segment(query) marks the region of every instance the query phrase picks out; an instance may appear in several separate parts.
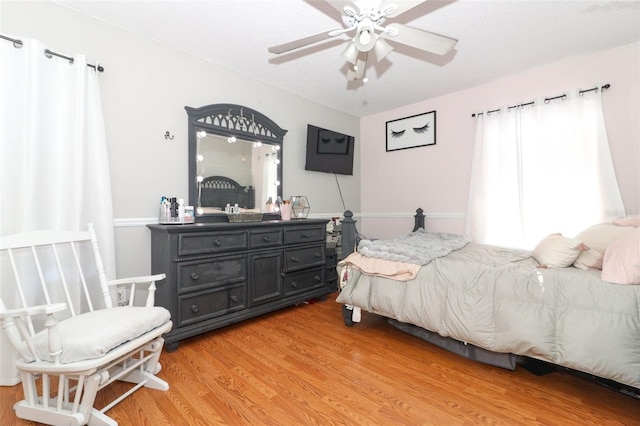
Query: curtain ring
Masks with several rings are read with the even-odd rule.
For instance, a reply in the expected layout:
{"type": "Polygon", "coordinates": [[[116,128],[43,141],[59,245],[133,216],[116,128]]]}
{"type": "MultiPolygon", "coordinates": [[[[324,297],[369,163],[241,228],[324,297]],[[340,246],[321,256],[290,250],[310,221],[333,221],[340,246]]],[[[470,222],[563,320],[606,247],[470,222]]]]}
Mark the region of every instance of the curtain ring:
{"type": "Polygon", "coordinates": [[[16,48],[20,48],[23,46],[23,42],[22,41],[18,39],[14,39],[10,37],[0,34],[0,38],[12,42],[13,46],[16,48]]]}

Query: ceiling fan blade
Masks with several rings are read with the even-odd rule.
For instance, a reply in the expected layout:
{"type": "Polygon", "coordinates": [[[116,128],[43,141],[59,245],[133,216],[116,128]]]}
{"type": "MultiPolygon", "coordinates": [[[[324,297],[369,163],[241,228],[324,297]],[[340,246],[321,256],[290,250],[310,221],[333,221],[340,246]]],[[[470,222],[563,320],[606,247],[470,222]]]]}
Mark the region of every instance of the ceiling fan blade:
{"type": "Polygon", "coordinates": [[[268,50],[270,53],[279,54],[293,50],[326,40],[335,36],[343,33],[343,29],[338,28],[313,35],[308,36],[303,38],[275,46],[269,47],[268,50]]]}
{"type": "Polygon", "coordinates": [[[389,0],[381,2],[379,9],[386,17],[396,17],[418,5],[425,2],[427,0],[401,0],[403,1],[395,0],[389,0]],[[385,14],[385,10],[389,8],[393,10],[390,12],[385,14]]]}
{"type": "Polygon", "coordinates": [[[341,15],[344,14],[344,6],[349,6],[355,9],[356,11],[357,9],[352,1],[344,0],[325,0],[326,2],[340,12],[341,15]]]}
{"type": "Polygon", "coordinates": [[[412,47],[440,55],[444,55],[451,51],[457,45],[458,40],[437,34],[425,31],[398,23],[391,23],[385,28],[398,35],[393,35],[386,33],[380,35],[381,37],[412,47]]]}

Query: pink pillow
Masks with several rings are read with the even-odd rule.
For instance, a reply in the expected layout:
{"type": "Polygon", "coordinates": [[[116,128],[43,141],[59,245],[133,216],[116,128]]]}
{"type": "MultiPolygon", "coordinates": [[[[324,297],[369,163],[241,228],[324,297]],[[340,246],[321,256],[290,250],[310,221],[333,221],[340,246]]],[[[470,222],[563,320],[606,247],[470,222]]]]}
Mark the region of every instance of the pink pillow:
{"type": "Polygon", "coordinates": [[[620,284],[640,284],[640,227],[639,227],[617,239],[608,246],[605,251],[602,272],[601,276],[602,280],[620,284]]]}
{"type": "Polygon", "coordinates": [[[640,215],[636,216],[630,216],[623,218],[618,218],[613,221],[614,224],[620,226],[625,226],[640,227],[640,215]]]}

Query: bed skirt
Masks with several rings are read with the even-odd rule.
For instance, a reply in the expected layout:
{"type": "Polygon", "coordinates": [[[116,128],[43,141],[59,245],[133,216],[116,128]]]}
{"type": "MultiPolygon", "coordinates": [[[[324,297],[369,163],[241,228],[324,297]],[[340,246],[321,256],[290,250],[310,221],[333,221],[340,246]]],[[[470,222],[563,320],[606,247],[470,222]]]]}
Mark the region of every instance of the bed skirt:
{"type": "Polygon", "coordinates": [[[513,354],[492,352],[470,344],[466,344],[457,340],[448,337],[444,337],[415,325],[401,322],[394,319],[389,318],[388,323],[399,330],[419,338],[448,351],[472,360],[497,367],[510,370],[515,370],[516,366],[517,356],[513,354]]]}

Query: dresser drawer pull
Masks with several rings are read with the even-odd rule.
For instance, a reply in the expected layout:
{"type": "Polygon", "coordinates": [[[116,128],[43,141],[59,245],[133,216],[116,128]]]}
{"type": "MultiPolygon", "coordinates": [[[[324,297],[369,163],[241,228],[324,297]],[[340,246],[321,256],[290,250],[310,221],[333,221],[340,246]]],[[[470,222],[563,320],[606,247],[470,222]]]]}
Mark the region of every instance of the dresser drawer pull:
{"type": "Polygon", "coordinates": [[[299,259],[295,256],[292,256],[291,259],[292,262],[298,262],[299,259]]]}
{"type": "Polygon", "coordinates": [[[190,278],[195,281],[199,279],[199,274],[195,272],[193,272],[190,274],[190,278]]]}
{"type": "Polygon", "coordinates": [[[298,287],[298,283],[294,281],[291,282],[291,287],[296,288],[298,287]]]}
{"type": "Polygon", "coordinates": [[[270,241],[270,237],[269,235],[265,235],[263,238],[264,243],[265,242],[269,242],[270,241]]]}
{"type": "Polygon", "coordinates": [[[314,278],[316,281],[317,282],[321,282],[321,277],[319,276],[314,276],[314,278]]]}
{"type": "Polygon", "coordinates": [[[239,302],[238,301],[238,297],[235,295],[231,295],[230,298],[231,301],[235,303],[239,302]]]}
{"type": "Polygon", "coordinates": [[[320,258],[322,257],[321,253],[317,252],[316,251],[315,256],[316,258],[320,258]]]}
{"type": "Polygon", "coordinates": [[[191,310],[193,313],[197,313],[199,310],[199,306],[195,304],[191,305],[191,310]]]}
{"type": "Polygon", "coordinates": [[[215,246],[219,246],[223,243],[219,240],[217,239],[213,241],[213,243],[215,246]]]}
{"type": "Polygon", "coordinates": [[[310,237],[308,233],[304,232],[302,234],[303,239],[304,238],[308,238],[310,237]]]}

